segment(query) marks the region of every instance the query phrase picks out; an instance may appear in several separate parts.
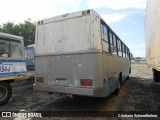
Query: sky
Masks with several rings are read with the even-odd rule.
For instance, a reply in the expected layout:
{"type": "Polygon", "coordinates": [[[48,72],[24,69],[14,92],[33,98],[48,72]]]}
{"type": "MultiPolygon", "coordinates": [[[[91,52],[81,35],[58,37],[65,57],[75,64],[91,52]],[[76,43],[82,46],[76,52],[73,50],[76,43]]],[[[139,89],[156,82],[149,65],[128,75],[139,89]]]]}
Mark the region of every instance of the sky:
{"type": "Polygon", "coordinates": [[[134,57],[145,57],[144,26],[145,17],[146,1],[148,0],[0,0],[1,5],[0,10],[0,25],[7,22],[12,22],[16,24],[25,22],[24,21],[24,20],[31,19],[31,21],[36,22],[43,19],[52,17],[63,14],[89,9],[93,9],[99,13],[100,15],[111,28],[121,39],[130,49],[130,50],[134,57]]]}

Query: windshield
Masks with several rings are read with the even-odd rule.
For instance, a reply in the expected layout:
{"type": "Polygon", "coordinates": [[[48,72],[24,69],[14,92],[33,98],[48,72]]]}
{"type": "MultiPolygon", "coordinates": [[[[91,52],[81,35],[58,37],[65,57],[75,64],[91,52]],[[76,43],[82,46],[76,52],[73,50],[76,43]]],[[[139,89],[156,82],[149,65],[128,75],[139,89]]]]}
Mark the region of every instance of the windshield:
{"type": "Polygon", "coordinates": [[[9,58],[23,58],[22,47],[21,43],[19,42],[13,42],[4,40],[0,40],[0,57],[9,58]]]}
{"type": "Polygon", "coordinates": [[[32,47],[26,47],[25,50],[25,58],[26,62],[29,62],[34,61],[34,48],[32,47]]]}

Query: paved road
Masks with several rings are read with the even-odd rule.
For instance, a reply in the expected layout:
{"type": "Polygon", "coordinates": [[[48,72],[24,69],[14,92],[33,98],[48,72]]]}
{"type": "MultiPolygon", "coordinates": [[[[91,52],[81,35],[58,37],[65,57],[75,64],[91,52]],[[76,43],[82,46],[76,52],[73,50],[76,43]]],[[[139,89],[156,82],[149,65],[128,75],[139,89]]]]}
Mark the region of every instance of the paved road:
{"type": "MultiPolygon", "coordinates": [[[[0,107],[0,111],[17,111],[24,110],[28,112],[35,111],[148,111],[150,115],[150,111],[160,111],[160,83],[155,83],[152,79],[152,71],[144,65],[132,65],[132,72],[130,76],[130,79],[125,81],[121,86],[121,90],[118,96],[117,96],[113,94],[105,98],[101,98],[79,97],[74,98],[76,99],[71,99],[64,96],[62,97],[49,96],[47,92],[33,91],[32,87],[33,81],[34,80],[16,82],[12,84],[13,88],[13,96],[11,100],[8,104],[5,105],[0,107]]],[[[134,118],[119,118],[113,117],[115,118],[95,117],[78,117],[78,118],[75,119],[91,120],[93,119],[100,120],[110,119],[114,120],[118,119],[119,120],[123,119],[128,120],[136,119],[134,118]]],[[[42,119],[50,120],[53,119],[60,120],[60,119],[67,120],[71,120],[76,118],[72,117],[62,117],[64,118],[59,117],[41,118],[42,119]]],[[[25,118],[29,120],[32,119],[40,119],[38,118],[25,118]]],[[[9,118],[12,119],[19,120],[19,118],[9,118]]],[[[92,113],[95,115],[95,112],[92,113]]],[[[144,119],[142,118],[137,118],[140,119],[144,119]]],[[[154,118],[150,118],[151,120],[154,118]]],[[[155,118],[153,119],[157,119],[159,118],[155,118]]]]}

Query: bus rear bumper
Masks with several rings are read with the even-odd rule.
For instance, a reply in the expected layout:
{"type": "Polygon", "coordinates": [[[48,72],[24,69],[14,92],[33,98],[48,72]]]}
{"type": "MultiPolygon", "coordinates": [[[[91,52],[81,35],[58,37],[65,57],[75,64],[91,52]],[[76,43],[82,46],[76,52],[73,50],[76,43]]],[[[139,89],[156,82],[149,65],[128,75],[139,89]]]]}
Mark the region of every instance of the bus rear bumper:
{"type": "Polygon", "coordinates": [[[33,88],[34,90],[45,91],[59,93],[67,94],[67,93],[75,95],[89,96],[94,97],[104,97],[100,94],[98,93],[103,93],[99,91],[102,89],[85,88],[70,87],[55,86],[47,85],[41,85],[33,84],[33,88]]]}

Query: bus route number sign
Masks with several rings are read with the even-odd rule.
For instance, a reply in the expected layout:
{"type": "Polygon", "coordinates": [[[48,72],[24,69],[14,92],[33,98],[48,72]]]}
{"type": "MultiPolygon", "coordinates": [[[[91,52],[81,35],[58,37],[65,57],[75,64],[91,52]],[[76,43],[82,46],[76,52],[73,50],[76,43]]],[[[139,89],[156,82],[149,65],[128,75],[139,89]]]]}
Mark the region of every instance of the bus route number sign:
{"type": "Polygon", "coordinates": [[[0,68],[0,73],[6,73],[11,72],[11,65],[2,65],[1,63],[0,68]]]}

